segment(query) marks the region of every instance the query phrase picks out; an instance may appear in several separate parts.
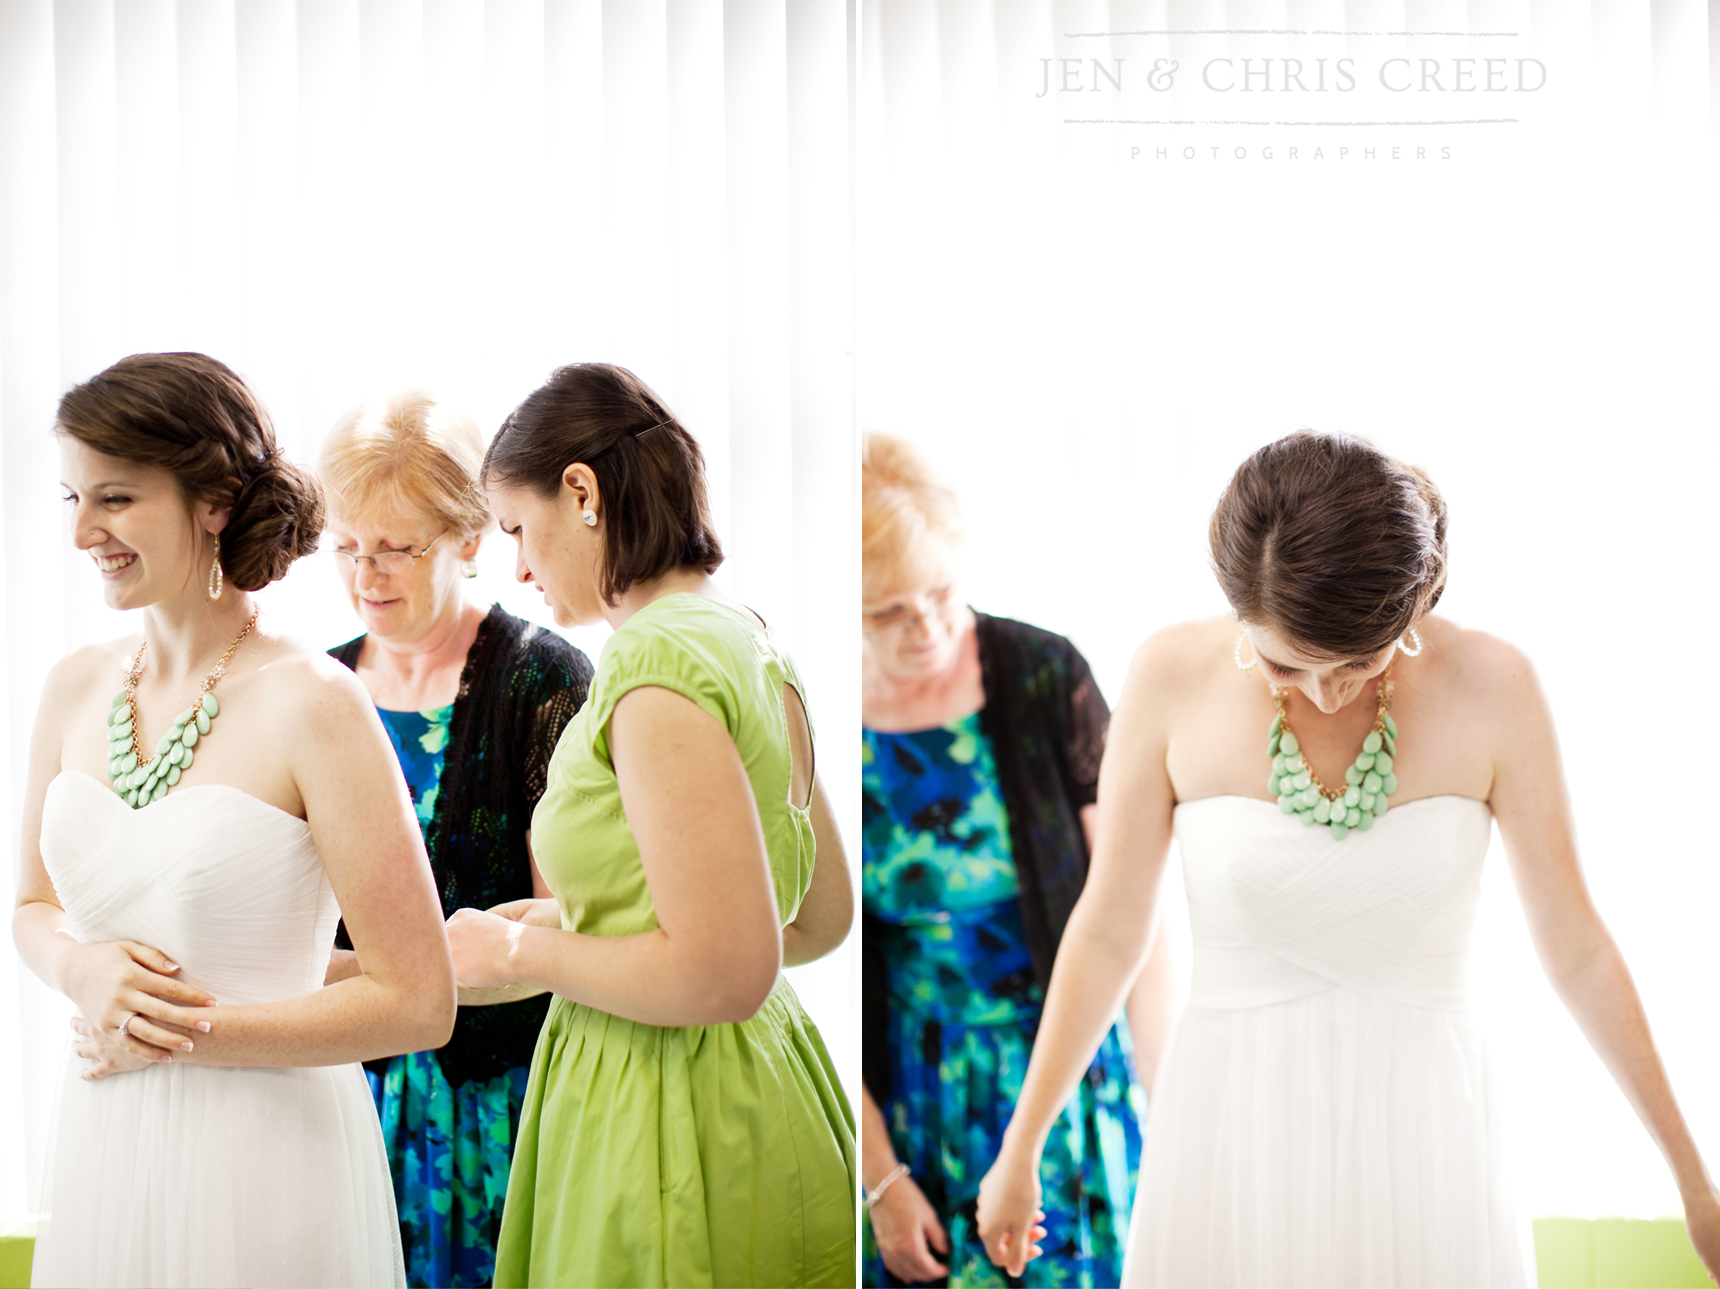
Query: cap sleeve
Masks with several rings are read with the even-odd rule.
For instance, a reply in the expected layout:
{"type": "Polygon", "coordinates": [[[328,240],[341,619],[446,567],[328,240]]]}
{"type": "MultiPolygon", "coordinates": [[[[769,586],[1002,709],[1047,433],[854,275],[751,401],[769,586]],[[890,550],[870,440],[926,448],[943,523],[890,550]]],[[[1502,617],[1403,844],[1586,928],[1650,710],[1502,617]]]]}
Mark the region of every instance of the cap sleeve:
{"type": "Polygon", "coordinates": [[[668,623],[639,623],[636,619],[611,637],[605,648],[591,700],[593,720],[598,731],[593,747],[599,757],[609,766],[608,727],[617,703],[634,689],[651,686],[665,688],[684,697],[718,720],[733,739],[739,725],[738,696],[731,666],[708,641],[668,623]]]}

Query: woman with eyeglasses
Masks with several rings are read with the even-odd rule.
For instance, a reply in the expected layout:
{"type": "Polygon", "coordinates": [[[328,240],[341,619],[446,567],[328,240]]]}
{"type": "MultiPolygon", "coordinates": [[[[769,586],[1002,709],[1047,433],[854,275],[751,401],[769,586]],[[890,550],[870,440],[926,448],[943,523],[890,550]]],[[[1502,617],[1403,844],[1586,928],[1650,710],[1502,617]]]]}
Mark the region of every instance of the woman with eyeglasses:
{"type": "MultiPolygon", "coordinates": [[[[975,1198],[1020,1094],[1058,941],[1085,880],[1108,710],[1083,657],[1067,639],[1026,624],[974,612],[954,594],[954,572],[961,525],[954,497],[906,442],[871,433],[863,446],[863,749],[864,1061],[862,1175],[869,1218],[864,1283],[890,1285],[944,1280],[951,1286],[999,1283],[975,1226],[975,1198]]],[[[1027,1268],[1027,1285],[1116,1285],[1141,1149],[1145,1101],[1170,1017],[1174,981],[1162,943],[1142,971],[1126,1005],[1128,1023],[1111,1026],[1078,1089],[1049,1130],[1039,1172],[1045,1208],[1031,1234],[1043,1252],[1027,1268]]]]}
{"type": "MultiPolygon", "coordinates": [[[[555,634],[468,600],[463,589],[491,516],[476,480],[485,449],[473,419],[415,390],[349,412],[334,426],[321,452],[320,471],[329,502],[333,555],[365,634],[330,652],[355,672],[372,699],[399,760],[429,855],[445,918],[464,905],[485,908],[548,894],[529,849],[531,811],[545,790],[548,761],[565,726],[584,702],[593,669],[586,655],[555,634]]],[[[408,1278],[413,1285],[489,1285],[527,1072],[549,998],[499,1001],[499,991],[462,989],[454,1034],[443,1048],[370,1062],[369,1071],[392,1169],[408,1278]]],[[[329,970],[331,982],[360,969],[343,933],[329,970]]]]}

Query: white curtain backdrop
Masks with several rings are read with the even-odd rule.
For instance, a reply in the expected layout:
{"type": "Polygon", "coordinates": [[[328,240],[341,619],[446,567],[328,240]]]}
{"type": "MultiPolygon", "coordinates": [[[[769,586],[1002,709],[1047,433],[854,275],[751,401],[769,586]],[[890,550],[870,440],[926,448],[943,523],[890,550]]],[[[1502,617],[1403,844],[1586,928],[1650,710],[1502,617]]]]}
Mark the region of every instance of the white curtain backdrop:
{"type": "MultiPolygon", "coordinates": [[[[1206,520],[1233,468],[1254,448],[1300,425],[1363,433],[1430,472],[1450,503],[1451,580],[1440,612],[1518,643],[1534,661],[1555,708],[1590,886],[1636,977],[1676,1089],[1711,1165],[1720,1165],[1720,1033],[1713,1024],[1720,875],[1712,794],[1688,749],[1720,716],[1707,657],[1717,629],[1712,523],[1720,450],[1710,35],[1698,0],[1592,3],[1285,0],[879,0],[862,31],[858,390],[862,425],[918,440],[959,488],[970,524],[963,585],[972,603],[1071,635],[1114,703],[1134,646],[1159,626],[1226,608],[1207,565],[1206,520]],[[1303,59],[1350,57],[1360,82],[1390,57],[1445,59],[1497,55],[1541,60],[1547,88],[1524,95],[1207,92],[1195,78],[1211,59],[1303,59]],[[1516,118],[1500,125],[1212,125],[1211,121],[1516,118]],[[1074,59],[1078,90],[1041,96],[1044,59],[1074,59]],[[1158,58],[1180,63],[1175,91],[1153,91],[1142,77],[1158,58]],[[1517,33],[1509,36],[1373,37],[1354,33],[1401,30],[1517,33]],[[1173,125],[1088,125],[1088,118],[1192,121],[1173,125]],[[1120,92],[1092,72],[1093,57],[1123,80],[1120,92]],[[1337,36],[1222,33],[1338,30],[1337,36]]],[[[1539,973],[1502,860],[1491,854],[1477,956],[1478,992],[1511,1101],[1515,1169],[1529,1214],[1660,1216],[1679,1202],[1656,1150],[1539,973]]]]}
{"type": "MultiPolygon", "coordinates": [[[[801,666],[819,742],[819,772],[857,846],[856,448],[851,382],[850,5],[830,0],[5,0],[0,15],[0,570],[4,599],[0,833],[14,838],[29,734],[43,674],[69,646],[133,628],[103,606],[94,574],[68,544],[50,426],[59,393],[131,351],[201,349],[239,369],[271,409],[288,453],[307,461],[342,410],[372,394],[419,384],[471,409],[487,432],[558,364],[601,359],[629,366],[662,393],[703,443],[728,560],[718,578],[769,622],[801,666]]],[[[7,952],[0,953],[0,1219],[31,1212],[69,1007],[7,952]]],[[[858,1087],[857,942],[852,940],[828,960],[791,973],[851,1089],[858,1087]]],[[[330,566],[311,558],[262,599],[304,637],[326,647],[358,633],[330,566]]],[[[474,593],[548,625],[539,596],[512,581],[511,542],[492,532],[474,593]]],[[[568,633],[596,661],[604,631],[568,633]]],[[[0,888],[9,911],[16,870],[8,861],[0,888]]]]}

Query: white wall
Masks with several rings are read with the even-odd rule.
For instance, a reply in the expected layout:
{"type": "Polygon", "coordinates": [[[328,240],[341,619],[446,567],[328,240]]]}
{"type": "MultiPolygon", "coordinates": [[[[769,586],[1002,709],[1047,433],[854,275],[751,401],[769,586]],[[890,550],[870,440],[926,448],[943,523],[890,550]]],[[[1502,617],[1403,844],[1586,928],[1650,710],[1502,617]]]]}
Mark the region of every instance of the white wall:
{"type": "MultiPolygon", "coordinates": [[[[1207,564],[1206,520],[1231,471],[1252,449],[1297,426],[1360,432],[1431,473],[1451,507],[1451,578],[1440,612],[1514,641],[1536,662],[1560,727],[1586,873],[1637,979],[1676,1089],[1712,1164],[1720,1165],[1720,1036],[1712,1022],[1720,859],[1700,744],[1718,714],[1708,655],[1719,628],[1712,529],[1720,453],[1714,201],[1701,6],[1644,8],[1522,5],[1349,5],[975,4],[883,7],[866,46],[860,395],[863,425],[916,439],[959,487],[971,528],[963,577],[973,604],[1070,634],[1114,703],[1133,647],[1157,626],[1226,609],[1207,564]],[[1040,56],[1100,53],[1058,34],[1112,28],[1341,26],[1437,23],[1522,30],[1551,71],[1551,92],[1510,129],[1447,129],[1453,161],[1308,160],[1309,148],[1421,142],[1408,127],[1349,132],[1204,126],[1062,130],[1055,114],[1142,115],[1089,90],[1076,107],[1037,101],[1040,56]],[[1223,146],[1223,160],[1154,162],[1151,149],[1191,144],[1223,146]]],[[[1678,1202],[1659,1155],[1539,974],[1498,853],[1491,854],[1477,958],[1478,990],[1512,1107],[1518,1173],[1530,1213],[1658,1215],[1678,1202]]],[[[1220,37],[1155,46],[1191,65],[1218,53],[1284,53],[1265,39],[1220,37]]],[[[1192,94],[1157,115],[1222,114],[1192,94]]],[[[1421,103],[1423,114],[1496,115],[1500,109],[1421,103]]],[[[1377,47],[1351,36],[1337,50],[1377,62],[1377,47]]]]}

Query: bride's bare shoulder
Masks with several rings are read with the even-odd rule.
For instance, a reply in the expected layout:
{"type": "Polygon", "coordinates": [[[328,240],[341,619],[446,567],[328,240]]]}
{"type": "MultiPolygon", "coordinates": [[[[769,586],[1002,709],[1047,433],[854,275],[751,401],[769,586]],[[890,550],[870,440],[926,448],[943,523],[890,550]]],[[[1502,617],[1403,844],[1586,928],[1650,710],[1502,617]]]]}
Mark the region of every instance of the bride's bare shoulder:
{"type": "Polygon", "coordinates": [[[1494,702],[1500,697],[1533,689],[1536,685],[1533,666],[1522,649],[1495,634],[1463,626],[1449,618],[1433,615],[1418,626],[1426,656],[1405,662],[1398,672],[1407,679],[1415,663],[1420,663],[1432,682],[1483,702],[1494,702]]]}
{"type": "Polygon", "coordinates": [[[1204,703],[1227,668],[1233,667],[1231,652],[1236,630],[1234,619],[1226,616],[1183,622],[1157,630],[1139,645],[1132,659],[1118,711],[1131,713],[1130,719],[1145,719],[1164,726],[1175,722],[1179,713],[1204,703]]]}
{"type": "Polygon", "coordinates": [[[1210,678],[1217,667],[1233,665],[1231,655],[1237,628],[1234,619],[1227,614],[1209,618],[1187,621],[1163,628],[1147,637],[1137,649],[1130,666],[1130,680],[1155,687],[1172,686],[1179,688],[1210,678]]]}
{"type": "Polygon", "coordinates": [[[142,639],[141,634],[134,634],[84,645],[70,651],[55,664],[44,684],[43,702],[62,701],[69,697],[86,695],[94,689],[102,689],[104,700],[124,688],[126,675],[142,639]]]}
{"type": "Polygon", "coordinates": [[[269,701],[285,710],[310,716],[314,720],[326,720],[331,714],[352,715],[367,712],[372,705],[362,685],[351,670],[323,650],[286,633],[271,629],[261,633],[256,654],[257,676],[269,701]]]}

